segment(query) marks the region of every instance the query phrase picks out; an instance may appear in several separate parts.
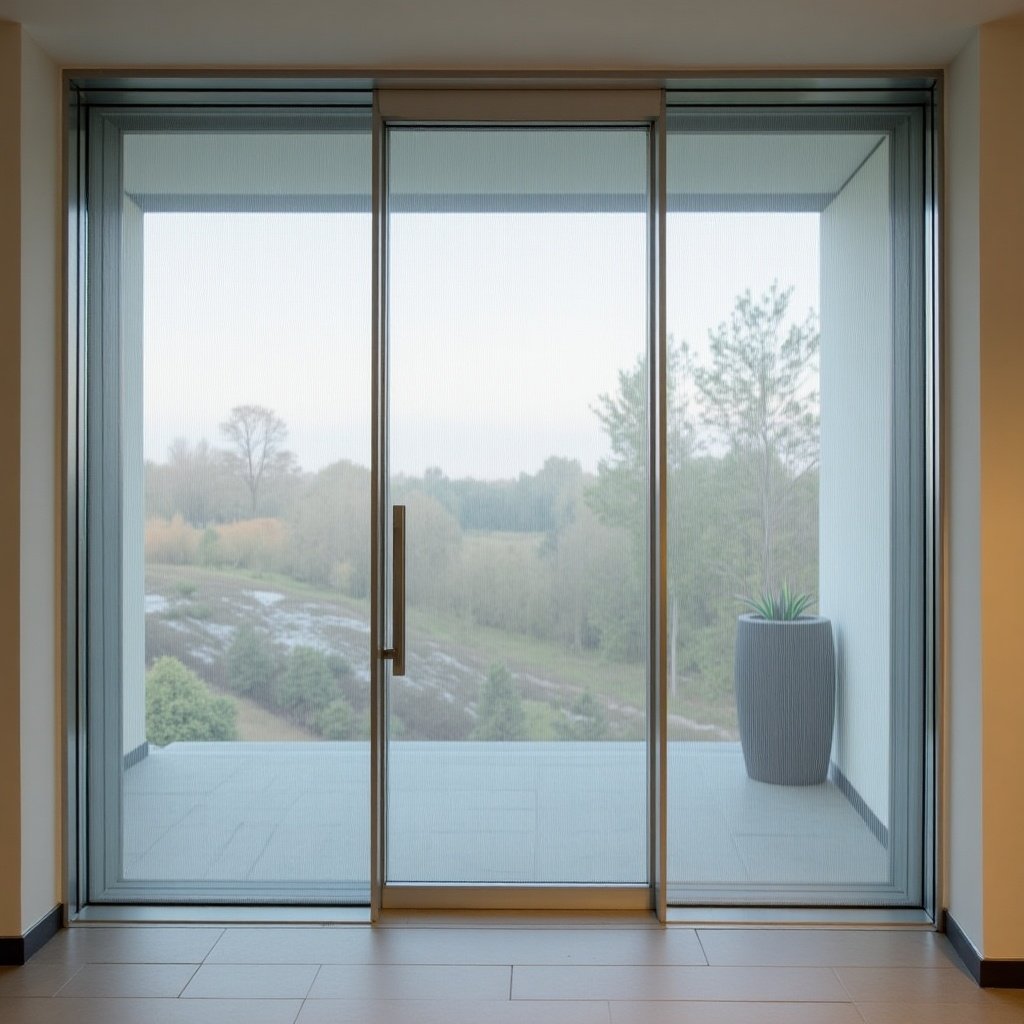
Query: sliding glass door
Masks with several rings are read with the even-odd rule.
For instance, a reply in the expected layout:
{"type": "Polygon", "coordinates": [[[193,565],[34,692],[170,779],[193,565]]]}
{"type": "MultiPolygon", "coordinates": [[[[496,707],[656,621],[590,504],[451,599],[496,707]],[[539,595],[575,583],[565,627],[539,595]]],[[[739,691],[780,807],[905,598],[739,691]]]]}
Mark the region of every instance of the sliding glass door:
{"type": "Polygon", "coordinates": [[[90,617],[90,896],[94,900],[366,902],[369,889],[369,608],[371,244],[369,116],[127,114],[95,111],[90,126],[92,203],[90,221],[89,486],[87,613],[90,617]]]}
{"type": "Polygon", "coordinates": [[[667,248],[669,499],[668,540],[669,653],[668,876],[671,902],[882,904],[920,901],[923,883],[924,563],[923,353],[921,348],[923,191],[920,120],[907,114],[767,110],[740,114],[678,109],[669,117],[667,248]]]}
{"type": "Polygon", "coordinates": [[[75,576],[83,902],[285,904],[636,909],[702,905],[921,907],[928,901],[930,557],[934,533],[930,435],[926,93],[911,101],[802,109],[748,93],[743,105],[641,88],[627,90],[417,90],[265,92],[186,107],[159,89],[85,102],[79,175],[81,326],[70,389],[78,445],[75,576]]]}

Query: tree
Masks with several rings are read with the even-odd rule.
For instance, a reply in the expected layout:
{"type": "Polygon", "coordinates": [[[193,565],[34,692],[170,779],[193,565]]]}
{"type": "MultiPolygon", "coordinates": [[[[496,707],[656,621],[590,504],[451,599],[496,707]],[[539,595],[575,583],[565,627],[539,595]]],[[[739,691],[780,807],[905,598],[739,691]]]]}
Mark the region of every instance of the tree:
{"type": "Polygon", "coordinates": [[[279,682],[276,696],[278,705],[305,725],[315,725],[319,715],[326,709],[337,696],[337,687],[328,657],[320,650],[307,646],[295,646],[290,653],[285,671],[279,682]]]}
{"type": "Polygon", "coordinates": [[[270,701],[274,685],[280,670],[278,653],[265,633],[246,623],[238,628],[226,653],[228,686],[237,692],[254,697],[264,704],[270,701]]]}
{"type": "Polygon", "coordinates": [[[231,444],[231,449],[227,454],[228,465],[243,479],[250,496],[252,518],[258,515],[260,498],[265,485],[271,478],[283,476],[292,471],[296,465],[294,455],[283,448],[288,433],[286,423],[270,409],[260,405],[241,405],[233,408],[227,420],[220,424],[221,432],[231,444]]]}
{"type": "Polygon", "coordinates": [[[607,739],[608,733],[608,724],[603,706],[590,692],[584,691],[574,699],[570,708],[564,709],[555,723],[555,729],[560,739],[572,741],[595,741],[607,739]]]}
{"type": "Polygon", "coordinates": [[[817,379],[818,325],[814,312],[810,310],[802,323],[788,323],[792,288],[781,290],[776,282],[756,301],[749,289],[737,297],[730,319],[709,333],[710,367],[696,367],[693,377],[700,396],[703,423],[712,429],[716,442],[737,457],[752,481],[757,504],[760,588],[777,589],[776,560],[780,522],[795,491],[794,483],[817,465],[820,450],[817,379]]]}
{"type": "Polygon", "coordinates": [[[496,664],[491,666],[482,688],[478,711],[477,723],[472,733],[472,738],[477,740],[500,741],[522,740],[526,738],[526,717],[523,703],[510,671],[504,665],[496,664]]]}
{"type": "Polygon", "coordinates": [[[370,506],[370,471],[344,459],[304,478],[291,505],[288,517],[291,540],[290,558],[292,575],[320,586],[335,587],[354,597],[365,597],[369,595],[370,506]]]}
{"type": "Polygon", "coordinates": [[[407,506],[406,591],[408,605],[451,611],[458,598],[458,588],[451,585],[459,567],[462,533],[458,521],[439,501],[423,491],[409,486],[404,481],[395,488],[395,498],[407,506]]]}
{"type": "Polygon", "coordinates": [[[360,723],[355,716],[351,707],[345,699],[339,697],[330,703],[317,717],[317,727],[324,738],[330,741],[340,741],[354,739],[360,736],[360,723]]]}
{"type": "Polygon", "coordinates": [[[188,522],[197,527],[203,527],[215,518],[215,504],[217,499],[220,474],[215,453],[204,438],[191,445],[186,439],[178,437],[169,446],[166,467],[170,482],[174,511],[181,513],[188,522]]]}
{"type": "MultiPolygon", "coordinates": [[[[601,395],[594,410],[608,438],[611,453],[599,463],[598,484],[586,495],[589,503],[603,523],[624,529],[632,539],[634,560],[639,571],[646,572],[650,475],[649,454],[650,449],[649,366],[646,356],[639,357],[631,369],[619,371],[617,392],[601,395]]],[[[671,694],[677,693],[677,667],[676,654],[679,643],[680,606],[688,589],[683,580],[692,576],[696,547],[681,540],[693,535],[694,504],[684,498],[694,447],[693,427],[689,417],[688,385],[693,376],[693,364],[687,345],[670,337],[667,346],[666,388],[667,392],[668,542],[676,557],[669,559],[669,677],[671,694]]],[[[647,580],[635,573],[629,582],[638,602],[642,602],[647,580]]]]}
{"type": "Polygon", "coordinates": [[[159,746],[185,741],[224,741],[238,739],[236,722],[237,708],[232,700],[212,694],[202,680],[176,658],[165,656],[156,660],[146,676],[146,724],[147,740],[159,746]]]}

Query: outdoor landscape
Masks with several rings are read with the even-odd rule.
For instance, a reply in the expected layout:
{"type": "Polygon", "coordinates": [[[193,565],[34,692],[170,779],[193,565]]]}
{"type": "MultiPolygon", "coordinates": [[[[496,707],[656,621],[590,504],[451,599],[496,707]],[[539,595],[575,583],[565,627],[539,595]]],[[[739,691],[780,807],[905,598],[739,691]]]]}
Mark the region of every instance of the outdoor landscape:
{"type": "MultiPolygon", "coordinates": [[[[408,671],[390,690],[389,727],[392,738],[423,740],[623,740],[644,736],[647,659],[648,367],[642,362],[620,369],[617,389],[595,396],[590,409],[607,449],[595,472],[554,453],[535,472],[494,480],[447,476],[442,467],[392,479],[390,501],[408,506],[408,671]]],[[[255,402],[225,410],[218,437],[175,440],[162,460],[145,466],[147,733],[151,744],[196,740],[368,739],[369,732],[370,467],[345,460],[309,472],[288,449],[289,424],[273,409],[255,402]]],[[[668,366],[668,534],[669,736],[674,739],[736,739],[732,662],[739,599],[786,584],[814,594],[817,588],[818,422],[818,328],[815,313],[792,310],[792,290],[773,285],[761,294],[743,293],[698,351],[672,338],[668,366]]]]}

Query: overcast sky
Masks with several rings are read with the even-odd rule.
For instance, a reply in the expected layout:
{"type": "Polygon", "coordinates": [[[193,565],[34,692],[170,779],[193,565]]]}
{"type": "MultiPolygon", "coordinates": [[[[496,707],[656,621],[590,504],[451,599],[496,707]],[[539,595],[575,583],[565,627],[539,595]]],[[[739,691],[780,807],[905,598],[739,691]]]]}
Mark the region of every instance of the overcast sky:
{"type": "MultiPolygon", "coordinates": [[[[626,213],[430,214],[394,214],[391,225],[392,468],[412,475],[438,464],[449,476],[506,477],[537,470],[549,455],[572,456],[592,471],[607,448],[593,409],[600,393],[615,390],[618,371],[632,366],[646,343],[645,232],[643,215],[626,213]]],[[[289,446],[311,471],[342,458],[370,464],[370,218],[364,214],[148,214],[145,219],[144,343],[145,458],[162,461],[175,437],[221,443],[218,426],[235,404],[258,403],[273,408],[289,425],[289,446]]],[[[796,321],[819,306],[818,216],[814,214],[672,214],[668,221],[668,329],[702,355],[709,330],[728,317],[736,296],[746,288],[760,293],[774,281],[796,288],[791,309],[796,321]]]]}

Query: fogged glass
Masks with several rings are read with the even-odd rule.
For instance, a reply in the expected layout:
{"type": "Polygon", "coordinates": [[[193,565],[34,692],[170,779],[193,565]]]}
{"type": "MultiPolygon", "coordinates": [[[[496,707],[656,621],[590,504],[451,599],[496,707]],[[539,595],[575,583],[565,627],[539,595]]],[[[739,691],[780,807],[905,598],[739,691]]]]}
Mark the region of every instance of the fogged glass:
{"type": "Polygon", "coordinates": [[[393,882],[634,883],[646,881],[646,750],[648,626],[648,261],[647,134],[645,130],[409,129],[389,132],[388,313],[391,501],[407,507],[407,674],[388,683],[388,879],[393,882]]]}
{"type": "Polygon", "coordinates": [[[336,133],[140,134],[125,137],[122,229],[123,678],[122,874],[128,881],[176,891],[229,892],[237,899],[366,899],[369,858],[369,755],[370,282],[369,133],[364,129],[336,133]]]}
{"type": "Polygon", "coordinates": [[[801,132],[708,131],[684,118],[668,136],[667,280],[669,352],[669,707],[668,874],[673,901],[884,902],[892,879],[890,800],[893,730],[891,614],[894,312],[889,142],[881,132],[801,132]]]}

